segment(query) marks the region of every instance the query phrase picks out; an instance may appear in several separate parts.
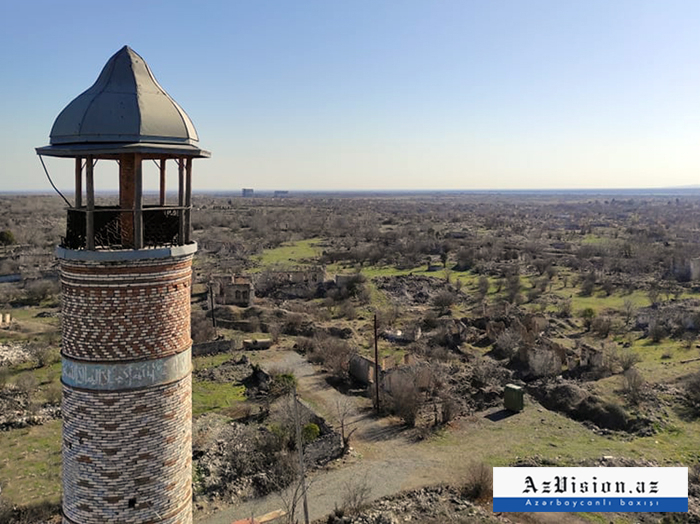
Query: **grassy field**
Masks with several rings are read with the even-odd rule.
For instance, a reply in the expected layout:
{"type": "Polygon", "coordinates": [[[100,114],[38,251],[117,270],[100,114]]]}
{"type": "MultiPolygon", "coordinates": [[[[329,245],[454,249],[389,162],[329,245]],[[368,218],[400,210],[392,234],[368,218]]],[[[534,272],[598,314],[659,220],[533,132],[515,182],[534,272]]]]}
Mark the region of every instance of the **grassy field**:
{"type": "Polygon", "coordinates": [[[193,417],[197,417],[205,413],[214,412],[229,411],[246,400],[245,393],[245,386],[224,383],[205,381],[193,381],[192,402],[193,417]]]}
{"type": "Polygon", "coordinates": [[[322,248],[318,245],[322,241],[319,239],[307,239],[285,244],[277,248],[263,251],[262,255],[259,255],[253,258],[256,265],[250,272],[257,272],[272,268],[276,266],[296,266],[313,265],[315,259],[322,253],[322,248]]]}
{"type": "Polygon", "coordinates": [[[16,504],[29,505],[48,501],[54,503],[59,502],[61,495],[61,420],[54,420],[46,424],[4,432],[0,432],[0,484],[3,500],[16,504]]]}

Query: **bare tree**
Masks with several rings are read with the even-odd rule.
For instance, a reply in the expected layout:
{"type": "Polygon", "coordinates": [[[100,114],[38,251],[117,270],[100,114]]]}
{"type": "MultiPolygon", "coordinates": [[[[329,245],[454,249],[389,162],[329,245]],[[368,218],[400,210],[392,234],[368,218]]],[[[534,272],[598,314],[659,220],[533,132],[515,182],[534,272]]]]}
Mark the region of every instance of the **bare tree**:
{"type": "Polygon", "coordinates": [[[336,415],[337,415],[341,430],[341,434],[344,450],[349,448],[350,439],[352,435],[357,429],[357,428],[352,429],[349,433],[346,434],[347,427],[349,418],[355,414],[356,412],[354,404],[351,399],[344,397],[341,399],[336,400],[336,415]]]}

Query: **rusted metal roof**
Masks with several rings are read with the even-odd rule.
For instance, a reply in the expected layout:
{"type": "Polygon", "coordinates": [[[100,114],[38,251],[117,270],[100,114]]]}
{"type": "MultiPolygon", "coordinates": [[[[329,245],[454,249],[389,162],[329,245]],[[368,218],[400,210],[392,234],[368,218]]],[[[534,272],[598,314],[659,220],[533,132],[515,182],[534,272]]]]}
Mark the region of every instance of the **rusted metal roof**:
{"type": "Polygon", "coordinates": [[[50,146],[37,149],[38,153],[56,156],[75,156],[81,154],[108,154],[128,150],[132,152],[159,152],[169,154],[184,154],[194,156],[210,156],[197,146],[198,136],[193,123],[185,112],[158,83],[146,62],[127,45],[109,59],[95,83],[70,103],[56,118],[50,136],[50,146]]]}

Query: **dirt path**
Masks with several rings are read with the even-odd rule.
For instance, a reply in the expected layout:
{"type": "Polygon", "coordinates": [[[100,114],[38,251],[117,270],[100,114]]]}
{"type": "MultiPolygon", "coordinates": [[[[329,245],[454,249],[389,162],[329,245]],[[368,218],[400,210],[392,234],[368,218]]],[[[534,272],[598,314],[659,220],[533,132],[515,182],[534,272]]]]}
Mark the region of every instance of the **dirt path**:
{"type": "MultiPolygon", "coordinates": [[[[480,416],[478,421],[454,426],[446,442],[433,441],[415,442],[409,439],[410,434],[397,419],[390,417],[377,419],[373,416],[368,398],[344,395],[328,385],[325,375],[299,355],[291,351],[273,350],[258,362],[266,369],[278,368],[293,371],[298,379],[298,392],[317,412],[332,422],[337,423],[335,401],[351,398],[359,413],[352,418],[352,426],[358,428],[352,439],[353,453],[339,464],[311,474],[308,495],[310,516],[312,520],[323,518],[341,505],[348,492],[364,484],[370,488],[369,502],[401,491],[446,482],[459,481],[473,459],[485,456],[501,444],[491,443],[478,433],[495,424],[480,416]]],[[[235,506],[224,507],[209,515],[196,515],[195,521],[204,524],[229,524],[235,520],[286,508],[281,495],[274,494],[235,506]]],[[[553,520],[536,520],[529,514],[512,521],[525,523],[544,522],[580,523],[584,521],[571,514],[548,514],[553,520]]],[[[300,507],[296,515],[302,516],[300,507]]]]}
{"type": "MultiPolygon", "coordinates": [[[[343,504],[343,498],[353,486],[364,483],[371,488],[370,500],[374,500],[402,490],[430,484],[434,477],[429,473],[439,467],[439,462],[416,453],[413,444],[408,441],[403,425],[395,417],[377,418],[372,414],[370,400],[361,396],[344,395],[328,385],[325,374],[320,372],[303,357],[292,351],[273,351],[258,362],[266,369],[283,369],[292,371],[298,379],[298,393],[303,400],[308,403],[322,416],[334,424],[338,423],[336,403],[350,398],[357,412],[346,421],[348,427],[355,430],[352,441],[353,452],[343,463],[329,470],[318,471],[311,474],[308,495],[311,519],[321,518],[343,504]]],[[[208,524],[227,524],[237,519],[248,517],[252,514],[259,515],[285,507],[280,495],[270,495],[238,506],[225,508],[214,515],[200,517],[196,521],[208,524]]]]}

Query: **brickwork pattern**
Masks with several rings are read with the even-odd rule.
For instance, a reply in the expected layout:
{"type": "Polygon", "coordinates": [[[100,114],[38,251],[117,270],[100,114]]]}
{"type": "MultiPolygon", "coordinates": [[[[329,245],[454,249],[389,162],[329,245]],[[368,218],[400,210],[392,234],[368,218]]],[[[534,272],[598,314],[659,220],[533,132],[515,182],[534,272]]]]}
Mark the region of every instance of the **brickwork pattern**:
{"type": "MultiPolygon", "coordinates": [[[[192,522],[191,489],[191,364],[187,366],[165,383],[150,382],[147,371],[136,381],[124,382],[125,386],[115,390],[103,390],[84,381],[77,387],[63,384],[63,524],[100,524],[109,523],[140,524],[188,524],[192,522]],[[146,384],[139,387],[128,384],[146,384]]],[[[89,361],[123,376],[124,363],[133,363],[128,369],[148,369],[151,361],[155,370],[161,363],[157,360],[182,353],[190,348],[190,298],[192,254],[162,258],[112,261],[61,259],[63,355],[77,363],[89,361]]]]}
{"type": "Polygon", "coordinates": [[[174,383],[139,390],[115,392],[94,392],[63,386],[63,509],[66,523],[93,524],[116,523],[188,523],[192,522],[191,501],[191,373],[174,383]]]}
{"type": "Polygon", "coordinates": [[[122,361],[158,358],[178,353],[190,346],[190,292],[192,255],[157,260],[119,262],[61,261],[63,353],[71,358],[95,361],[122,361]]]}

